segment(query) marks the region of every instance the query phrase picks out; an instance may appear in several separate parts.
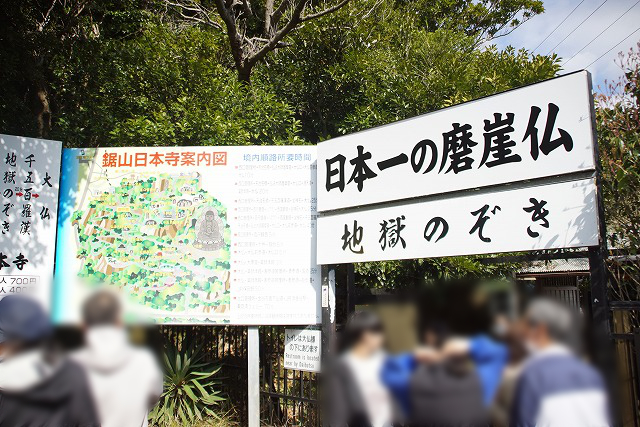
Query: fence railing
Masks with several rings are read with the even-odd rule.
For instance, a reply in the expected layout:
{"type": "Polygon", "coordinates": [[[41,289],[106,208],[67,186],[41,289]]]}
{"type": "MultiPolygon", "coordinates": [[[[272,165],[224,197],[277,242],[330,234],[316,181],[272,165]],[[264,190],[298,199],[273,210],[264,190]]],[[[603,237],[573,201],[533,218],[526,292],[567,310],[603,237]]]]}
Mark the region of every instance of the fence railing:
{"type": "MultiPolygon", "coordinates": [[[[260,368],[261,420],[263,424],[271,426],[319,426],[321,422],[318,407],[318,379],[315,373],[306,372],[284,368],[284,326],[265,326],[259,328],[260,338],[260,368]]],[[[193,341],[206,352],[208,360],[222,365],[219,375],[222,393],[227,396],[230,407],[241,427],[247,425],[247,327],[225,325],[221,326],[163,326],[159,329],[162,341],[177,343],[186,340],[193,341]]]]}
{"type": "Polygon", "coordinates": [[[268,425],[283,426],[319,426],[321,422],[318,409],[318,381],[317,374],[298,370],[286,369],[284,365],[284,327],[265,326],[260,328],[261,404],[261,420],[268,425]]]}
{"type": "Polygon", "coordinates": [[[616,398],[621,414],[621,424],[625,427],[640,427],[640,325],[638,325],[638,316],[640,312],[640,302],[632,301],[612,302],[613,316],[613,336],[616,353],[616,364],[618,373],[619,385],[616,398]]]}

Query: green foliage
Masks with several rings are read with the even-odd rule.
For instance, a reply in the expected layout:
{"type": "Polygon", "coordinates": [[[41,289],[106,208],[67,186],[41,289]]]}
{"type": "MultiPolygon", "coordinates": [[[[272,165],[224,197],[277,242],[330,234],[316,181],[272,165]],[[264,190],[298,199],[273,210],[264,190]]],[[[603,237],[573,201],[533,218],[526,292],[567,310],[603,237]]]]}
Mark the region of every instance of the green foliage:
{"type": "MultiPolygon", "coordinates": [[[[605,93],[598,97],[597,122],[598,138],[602,171],[602,183],[609,248],[618,249],[631,257],[610,258],[608,262],[609,271],[615,285],[610,288],[616,298],[622,300],[640,300],[640,260],[633,256],[640,253],[640,178],[640,42],[636,49],[620,57],[620,64],[625,72],[624,77],[619,81],[609,84],[605,93]]],[[[630,319],[635,327],[640,325],[639,317],[631,315],[630,319]]]]}
{"type": "Polygon", "coordinates": [[[121,146],[204,145],[233,145],[297,143],[296,134],[298,125],[289,106],[279,100],[264,87],[246,87],[238,83],[234,72],[223,64],[220,38],[195,28],[189,28],[178,31],[160,25],[150,24],[141,36],[128,40],[90,40],[77,47],[77,53],[72,59],[60,58],[54,64],[56,79],[53,89],[64,94],[56,134],[62,136],[69,145],[85,146],[97,136],[99,145],[121,146]]]}
{"type": "Polygon", "coordinates": [[[640,246],[640,166],[640,43],[638,49],[621,58],[621,64],[626,73],[623,80],[608,85],[607,92],[598,98],[597,125],[604,189],[605,207],[610,247],[623,248],[636,254],[640,246]]]}
{"type": "MultiPolygon", "coordinates": [[[[228,145],[311,143],[405,118],[554,76],[559,68],[556,56],[542,56],[512,49],[498,50],[490,41],[510,31],[529,18],[544,11],[541,0],[351,0],[345,7],[314,20],[302,23],[251,69],[251,84],[238,84],[238,66],[230,48],[228,35],[214,25],[198,22],[162,0],[133,0],[93,2],[57,2],[51,3],[17,0],[8,0],[0,12],[0,52],[3,62],[0,72],[0,125],[2,132],[55,138],[75,147],[116,146],[228,145]]],[[[468,258],[381,263],[357,266],[364,280],[377,286],[427,282],[439,277],[499,273],[468,258]]],[[[265,36],[261,21],[246,17],[246,37],[265,36]]],[[[202,3],[216,23],[222,23],[210,0],[202,3]]],[[[264,1],[251,1],[255,15],[264,13],[264,1]]],[[[327,2],[313,2],[308,12],[323,9],[327,2]]],[[[149,295],[149,301],[162,302],[160,295],[149,295]]]]}
{"type": "Polygon", "coordinates": [[[462,257],[445,257],[443,258],[430,258],[424,259],[361,263],[355,265],[358,285],[367,288],[407,288],[429,286],[441,280],[468,278],[470,279],[481,278],[504,277],[510,275],[516,265],[507,263],[490,265],[481,263],[480,258],[462,257]]]}
{"type": "MultiPolygon", "coordinates": [[[[501,52],[493,46],[481,47],[479,36],[473,31],[459,31],[439,24],[434,30],[424,25],[414,2],[381,2],[374,0],[362,0],[353,3],[316,25],[303,27],[292,36],[291,48],[275,57],[269,67],[263,67],[254,83],[267,78],[283,99],[288,99],[297,108],[296,113],[301,122],[303,138],[313,142],[418,115],[457,103],[553,77],[560,68],[556,56],[535,56],[523,50],[515,51],[512,47],[501,52]]],[[[477,25],[470,21],[467,26],[477,25]]]]}
{"type": "Polygon", "coordinates": [[[194,343],[189,344],[183,343],[178,346],[170,344],[163,356],[163,365],[165,370],[164,383],[164,390],[159,403],[149,415],[149,419],[153,425],[160,426],[174,425],[177,421],[182,425],[192,425],[197,421],[210,417],[219,418],[214,408],[225,399],[215,389],[219,383],[214,377],[221,367],[205,362],[203,349],[195,347],[194,343]]]}

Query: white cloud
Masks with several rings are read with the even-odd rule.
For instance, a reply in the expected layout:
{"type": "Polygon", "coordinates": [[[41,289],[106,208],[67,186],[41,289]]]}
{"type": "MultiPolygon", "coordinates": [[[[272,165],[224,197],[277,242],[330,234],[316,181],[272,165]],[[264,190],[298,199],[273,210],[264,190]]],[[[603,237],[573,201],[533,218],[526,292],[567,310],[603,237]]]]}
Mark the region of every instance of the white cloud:
{"type": "MultiPolygon", "coordinates": [[[[636,5],[610,28],[583,50],[579,51],[603,30],[639,0],[609,0],[578,28],[578,25],[603,3],[603,0],[585,0],[553,34],[537,49],[536,53],[545,54],[552,49],[563,59],[563,73],[587,68],[593,75],[594,88],[603,87],[606,80],[617,80],[623,73],[617,61],[619,51],[627,52],[640,41],[640,30],[592,65],[588,66],[633,31],[640,27],[640,3],[636,5]],[[572,60],[568,59],[578,53],[572,60]]],[[[508,45],[532,50],[579,4],[579,0],[545,0],[545,13],[533,18],[509,35],[495,40],[498,47],[503,48],[508,45]]]]}

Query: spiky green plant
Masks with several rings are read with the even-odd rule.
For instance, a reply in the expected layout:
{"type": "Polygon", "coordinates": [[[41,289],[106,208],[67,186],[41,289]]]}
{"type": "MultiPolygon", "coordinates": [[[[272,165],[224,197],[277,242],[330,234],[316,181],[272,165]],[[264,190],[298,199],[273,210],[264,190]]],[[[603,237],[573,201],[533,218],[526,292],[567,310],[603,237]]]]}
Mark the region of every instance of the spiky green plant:
{"type": "Polygon", "coordinates": [[[190,425],[197,421],[209,417],[219,418],[214,409],[224,399],[215,388],[219,383],[214,377],[220,369],[219,365],[204,361],[204,352],[193,344],[187,345],[183,343],[178,347],[172,343],[164,352],[163,363],[165,372],[164,381],[164,389],[159,403],[149,415],[149,419],[154,425],[161,426],[169,425],[178,420],[184,425],[190,425]]]}

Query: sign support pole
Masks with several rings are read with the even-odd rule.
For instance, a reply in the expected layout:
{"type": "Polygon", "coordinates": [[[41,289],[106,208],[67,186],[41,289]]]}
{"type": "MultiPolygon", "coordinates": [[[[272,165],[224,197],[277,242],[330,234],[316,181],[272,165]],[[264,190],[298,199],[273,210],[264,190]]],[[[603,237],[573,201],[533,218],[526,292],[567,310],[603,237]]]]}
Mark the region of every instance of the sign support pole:
{"type": "MultiPolygon", "coordinates": [[[[590,276],[591,306],[594,344],[595,342],[594,361],[602,373],[608,386],[611,402],[617,402],[618,389],[616,385],[615,350],[612,338],[612,315],[610,307],[608,287],[609,277],[606,260],[608,256],[606,227],[602,186],[602,177],[595,117],[595,107],[590,73],[588,79],[591,115],[591,123],[594,145],[596,196],[596,205],[598,221],[598,245],[588,247],[588,254],[590,276]]],[[[619,421],[620,408],[613,406],[614,420],[619,421]]]]}
{"type": "Polygon", "coordinates": [[[347,284],[347,316],[356,311],[355,310],[356,302],[356,298],[355,277],[354,264],[350,262],[347,266],[347,278],[346,276],[347,284]]]}
{"type": "Polygon", "coordinates": [[[260,391],[259,386],[260,382],[259,365],[259,330],[258,326],[247,326],[247,336],[248,352],[247,356],[248,374],[248,427],[260,427],[260,391]]]}
{"type": "MultiPolygon", "coordinates": [[[[335,314],[336,300],[335,296],[336,282],[336,265],[324,265],[321,267],[322,271],[322,361],[323,371],[326,372],[325,368],[337,350],[336,347],[336,331],[335,314]]],[[[326,408],[322,408],[322,423],[323,427],[328,427],[328,423],[329,419],[326,415],[326,408]]]]}

